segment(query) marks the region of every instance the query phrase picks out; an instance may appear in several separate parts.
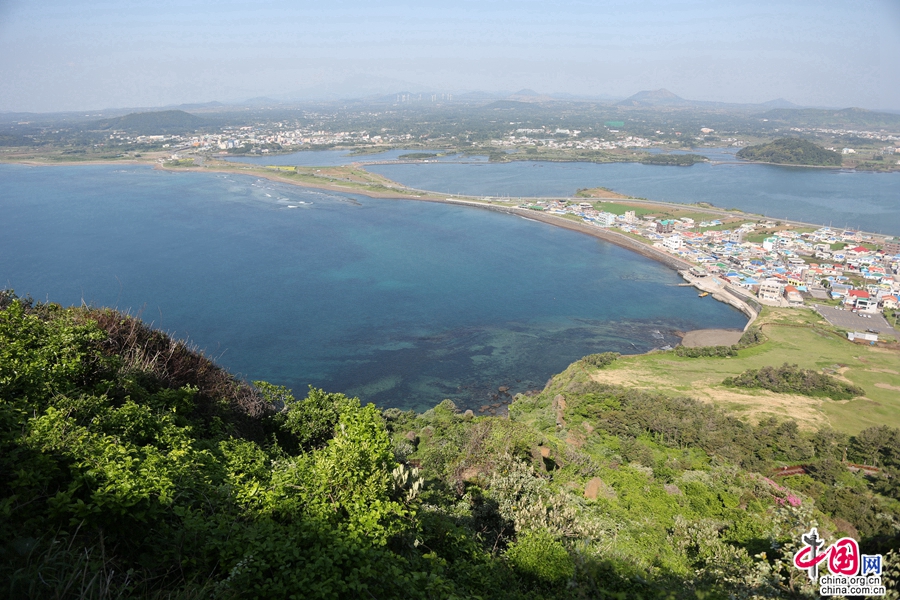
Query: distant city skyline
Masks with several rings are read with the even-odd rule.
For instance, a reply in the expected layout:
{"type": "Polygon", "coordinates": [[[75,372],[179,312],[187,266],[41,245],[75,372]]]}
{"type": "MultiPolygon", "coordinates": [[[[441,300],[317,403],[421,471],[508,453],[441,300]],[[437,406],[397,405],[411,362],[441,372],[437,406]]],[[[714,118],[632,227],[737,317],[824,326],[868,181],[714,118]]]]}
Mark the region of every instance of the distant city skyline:
{"type": "Polygon", "coordinates": [[[581,97],[625,98],[643,90],[667,89],[685,99],[734,103],[761,103],[783,98],[797,105],[900,110],[900,1],[866,0],[852,3],[836,0],[759,1],[753,4],[699,0],[650,0],[639,3],[562,1],[551,4],[526,0],[466,0],[438,5],[402,0],[374,3],[353,0],[328,4],[191,0],[145,2],[0,0],[0,112],[58,112],[130,107],[148,108],[215,101],[234,103],[261,96],[286,101],[350,98],[407,91],[417,93],[515,92],[524,88],[543,94],[569,94],[581,97]]]}

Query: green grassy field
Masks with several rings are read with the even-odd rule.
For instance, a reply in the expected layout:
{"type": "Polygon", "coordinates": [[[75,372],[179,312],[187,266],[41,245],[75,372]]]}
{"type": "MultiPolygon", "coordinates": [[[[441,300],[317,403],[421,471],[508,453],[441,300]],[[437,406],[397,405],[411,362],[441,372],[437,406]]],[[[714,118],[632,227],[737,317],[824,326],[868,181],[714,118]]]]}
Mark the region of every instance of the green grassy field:
{"type": "Polygon", "coordinates": [[[735,358],[681,358],[670,352],[624,357],[609,367],[593,374],[595,380],[655,390],[669,394],[681,394],[716,403],[733,410],[741,417],[754,421],[770,416],[795,419],[803,427],[816,428],[829,423],[834,429],[853,434],[872,425],[900,426],[900,350],[852,344],[831,328],[811,309],[767,309],[759,321],[768,342],[743,350],[735,358]],[[849,381],[865,390],[865,396],[846,401],[841,401],[722,386],[722,380],[748,370],[768,366],[779,366],[785,363],[796,364],[803,368],[823,371],[849,381]]]}
{"type": "Polygon", "coordinates": [[[638,204],[632,205],[614,202],[594,202],[593,204],[597,209],[615,214],[623,214],[628,211],[632,210],[635,211],[636,216],[641,216],[651,214],[656,214],[654,210],[638,204]]]}

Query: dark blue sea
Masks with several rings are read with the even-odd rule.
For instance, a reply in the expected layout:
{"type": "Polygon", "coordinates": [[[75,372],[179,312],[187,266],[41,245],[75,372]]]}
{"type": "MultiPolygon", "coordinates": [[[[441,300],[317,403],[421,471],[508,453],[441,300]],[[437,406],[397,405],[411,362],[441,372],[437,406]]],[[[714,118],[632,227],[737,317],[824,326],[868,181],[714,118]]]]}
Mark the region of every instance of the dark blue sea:
{"type": "Polygon", "coordinates": [[[476,209],[404,200],[386,200],[307,190],[247,176],[164,172],[141,166],[77,166],[35,167],[0,164],[0,286],[64,305],[84,303],[127,310],[155,326],[192,342],[225,367],[247,379],[285,384],[301,395],[308,384],[353,394],[380,405],[422,409],[448,397],[467,407],[483,405],[501,385],[515,392],[542,387],[548,378],[585,354],[604,351],[641,352],[678,342],[675,332],[701,328],[741,328],[747,320],[737,311],[680,286],[677,274],[658,263],[585,235],[517,217],[476,209]]]}

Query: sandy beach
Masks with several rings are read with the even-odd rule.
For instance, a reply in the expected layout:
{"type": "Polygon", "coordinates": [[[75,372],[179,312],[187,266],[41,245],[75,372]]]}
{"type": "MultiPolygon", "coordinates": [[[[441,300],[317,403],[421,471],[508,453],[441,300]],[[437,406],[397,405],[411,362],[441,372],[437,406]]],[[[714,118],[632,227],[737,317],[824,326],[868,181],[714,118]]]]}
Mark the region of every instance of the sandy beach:
{"type": "Polygon", "coordinates": [[[730,346],[738,343],[744,332],[731,330],[717,329],[705,329],[687,332],[682,339],[682,345],[686,347],[725,346],[730,346]]]}

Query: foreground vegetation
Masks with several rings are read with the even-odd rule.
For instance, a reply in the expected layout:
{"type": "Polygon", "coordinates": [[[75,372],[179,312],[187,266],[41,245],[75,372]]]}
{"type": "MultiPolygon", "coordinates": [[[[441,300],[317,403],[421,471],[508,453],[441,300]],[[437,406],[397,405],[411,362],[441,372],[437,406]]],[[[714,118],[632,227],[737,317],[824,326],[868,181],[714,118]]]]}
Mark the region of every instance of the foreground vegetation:
{"type": "MultiPolygon", "coordinates": [[[[267,598],[632,598],[789,598],[813,596],[805,574],[789,565],[800,534],[816,523],[829,542],[844,534],[860,538],[865,553],[888,552],[900,544],[900,429],[872,426],[851,436],[827,427],[806,432],[792,420],[768,419],[749,424],[721,408],[681,396],[676,390],[652,391],[600,382],[596,378],[629,360],[611,353],[588,356],[552,379],[540,394],[516,397],[508,418],[474,416],[445,401],[425,413],[379,410],[356,399],[312,389],[301,400],[277,385],[240,382],[188,347],[113,310],[36,304],[3,292],[0,305],[0,594],[18,598],[232,597],[267,598]],[[774,481],[764,475],[800,462],[802,474],[774,481]],[[844,461],[873,465],[874,470],[851,472],[844,461]]],[[[689,363],[728,359],[694,358],[689,363]]]]}

